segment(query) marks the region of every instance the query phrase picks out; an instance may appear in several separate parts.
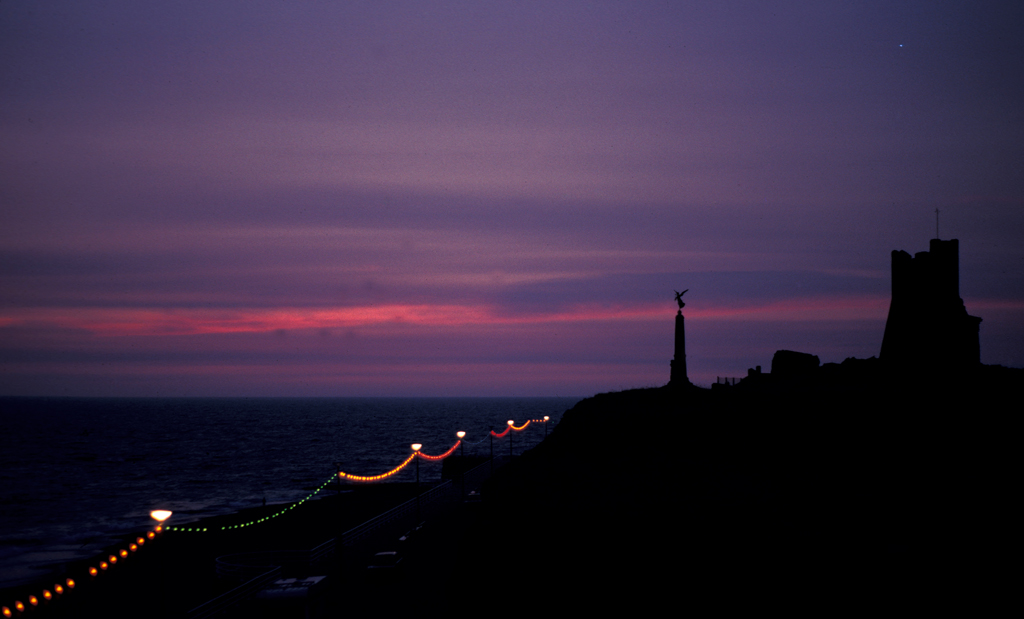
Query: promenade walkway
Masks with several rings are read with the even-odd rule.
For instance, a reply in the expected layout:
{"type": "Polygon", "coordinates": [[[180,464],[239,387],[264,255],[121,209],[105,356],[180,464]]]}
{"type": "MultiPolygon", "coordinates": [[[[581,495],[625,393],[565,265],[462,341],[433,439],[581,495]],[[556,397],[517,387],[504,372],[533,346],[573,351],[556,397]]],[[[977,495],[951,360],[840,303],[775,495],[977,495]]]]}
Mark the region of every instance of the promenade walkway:
{"type": "MultiPolygon", "coordinates": [[[[462,534],[474,516],[480,486],[490,475],[492,468],[499,468],[508,461],[508,457],[498,457],[467,472],[466,477],[443,482],[311,549],[292,551],[252,551],[222,556],[217,559],[217,575],[237,582],[237,586],[191,609],[186,615],[188,619],[301,616],[306,617],[337,617],[357,610],[373,612],[377,617],[400,613],[410,599],[438,589],[453,571],[462,534]],[[306,595],[268,599],[268,594],[259,592],[277,581],[288,578],[304,579],[315,576],[324,578],[306,595]],[[401,560],[396,568],[371,571],[366,568],[376,552],[397,552],[401,560]]],[[[317,580],[311,579],[296,584],[309,584],[317,580]]]]}

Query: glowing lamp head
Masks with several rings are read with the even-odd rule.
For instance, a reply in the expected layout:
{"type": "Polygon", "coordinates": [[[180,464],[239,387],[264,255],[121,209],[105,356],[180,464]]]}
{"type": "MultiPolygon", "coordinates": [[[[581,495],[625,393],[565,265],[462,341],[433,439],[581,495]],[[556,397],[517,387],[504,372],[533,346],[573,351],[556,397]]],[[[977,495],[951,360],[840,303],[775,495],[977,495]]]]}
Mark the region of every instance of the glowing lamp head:
{"type": "Polygon", "coordinates": [[[75,581],[73,579],[69,578],[66,580],[66,584],[69,589],[73,589],[76,585],[75,581]]]}
{"type": "Polygon", "coordinates": [[[544,416],[544,421],[546,422],[550,420],[550,416],[544,416]]]}
{"type": "Polygon", "coordinates": [[[414,452],[418,452],[422,448],[422,444],[416,443],[415,443],[411,445],[411,447],[414,452]]]}
{"type": "Polygon", "coordinates": [[[58,583],[54,585],[54,592],[59,595],[63,594],[64,590],[63,586],[58,583]]]}
{"type": "Polygon", "coordinates": [[[153,510],[150,514],[151,518],[159,522],[163,522],[169,518],[173,512],[166,510],[153,510]]]}
{"type": "Polygon", "coordinates": [[[7,607],[5,606],[3,607],[2,608],[2,613],[4,617],[12,617],[13,615],[12,611],[7,607]]]}
{"type": "Polygon", "coordinates": [[[466,432],[464,431],[458,431],[457,434],[457,436],[460,440],[464,438],[466,434],[466,432]]]}
{"type": "Polygon", "coordinates": [[[15,608],[20,612],[24,612],[25,608],[24,604],[23,604],[20,600],[15,602],[15,608]]]}
{"type": "Polygon", "coordinates": [[[96,576],[98,573],[97,569],[94,567],[90,567],[89,570],[89,574],[92,576],[96,576]]]}
{"type": "Polygon", "coordinates": [[[28,599],[30,604],[35,607],[36,606],[38,606],[38,600],[34,595],[30,595],[28,599]]]}
{"type": "Polygon", "coordinates": [[[512,420],[508,420],[507,423],[509,426],[513,426],[514,425],[514,421],[512,420]]]}

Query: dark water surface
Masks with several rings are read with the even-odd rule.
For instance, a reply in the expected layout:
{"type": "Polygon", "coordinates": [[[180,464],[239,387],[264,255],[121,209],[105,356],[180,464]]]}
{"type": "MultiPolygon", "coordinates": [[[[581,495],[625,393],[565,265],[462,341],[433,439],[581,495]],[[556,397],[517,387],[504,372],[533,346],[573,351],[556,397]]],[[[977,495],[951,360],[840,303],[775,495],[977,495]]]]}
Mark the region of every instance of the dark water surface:
{"type": "MultiPolygon", "coordinates": [[[[196,399],[0,398],[0,435],[5,443],[0,451],[0,588],[30,580],[55,564],[90,556],[122,535],[150,527],[149,511],[160,508],[174,511],[172,525],[263,504],[297,501],[332,477],[336,462],[344,472],[374,476],[396,467],[410,452],[410,444],[420,442],[426,454],[441,454],[455,443],[457,430],[466,430],[466,455],[489,453],[488,428],[503,429],[510,418],[520,423],[549,414],[555,424],[580,398],[352,398],[328,399],[225,398],[196,399]]],[[[544,436],[543,426],[535,424],[514,436],[513,450],[517,454],[537,444],[544,436]]],[[[441,463],[420,462],[421,480],[439,480],[441,463]]],[[[415,468],[409,467],[388,481],[415,481],[415,468]]],[[[495,440],[495,452],[508,453],[508,437],[495,440]]]]}

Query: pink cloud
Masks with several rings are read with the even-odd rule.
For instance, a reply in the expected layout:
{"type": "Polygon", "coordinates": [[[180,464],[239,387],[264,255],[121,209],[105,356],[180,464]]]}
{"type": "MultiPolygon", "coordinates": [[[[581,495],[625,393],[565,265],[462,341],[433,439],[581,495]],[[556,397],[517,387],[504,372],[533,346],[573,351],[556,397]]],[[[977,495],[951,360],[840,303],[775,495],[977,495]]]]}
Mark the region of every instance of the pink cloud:
{"type": "MultiPolygon", "coordinates": [[[[40,326],[49,325],[84,330],[99,336],[146,336],[265,332],[385,326],[391,324],[460,327],[476,325],[513,325],[607,321],[642,321],[670,319],[671,313],[663,303],[631,306],[580,305],[562,311],[521,314],[503,314],[493,305],[425,304],[413,305],[399,304],[329,308],[169,309],[75,308],[42,308],[9,311],[6,316],[0,316],[0,326],[40,326]]],[[[687,310],[686,316],[692,320],[798,321],[883,320],[888,307],[888,298],[867,296],[797,298],[762,305],[697,307],[687,310]]]]}

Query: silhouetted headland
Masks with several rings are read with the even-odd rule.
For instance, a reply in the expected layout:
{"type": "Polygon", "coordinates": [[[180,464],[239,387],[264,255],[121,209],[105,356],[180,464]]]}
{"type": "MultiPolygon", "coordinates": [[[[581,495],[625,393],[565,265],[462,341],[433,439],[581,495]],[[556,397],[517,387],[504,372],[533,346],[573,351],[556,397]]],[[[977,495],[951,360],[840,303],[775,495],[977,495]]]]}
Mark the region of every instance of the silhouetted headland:
{"type": "MultiPolygon", "coordinates": [[[[584,612],[629,610],[631,616],[686,610],[847,608],[883,599],[891,609],[957,601],[982,609],[1015,578],[1010,554],[1017,483],[1016,417],[1024,370],[980,364],[977,344],[979,319],[968,315],[958,294],[956,242],[932,241],[932,256],[893,254],[893,299],[880,357],[821,364],[817,355],[787,350],[776,351],[768,372],[753,367],[741,381],[708,389],[693,386],[687,378],[681,295],[670,383],[663,387],[599,394],[573,406],[543,442],[494,472],[473,499],[425,522],[403,569],[376,583],[366,579],[361,556],[343,553],[328,573],[328,598],[317,615],[403,616],[436,602],[427,612],[489,612],[495,608],[584,612]]],[[[234,537],[213,549],[185,545],[164,553],[165,582],[183,589],[188,569],[211,571],[212,557],[258,543],[263,547],[316,541],[338,534],[352,522],[355,505],[367,506],[368,495],[343,510],[345,494],[296,514],[261,537],[234,537]]],[[[453,480],[473,463],[453,459],[445,467],[453,480]]],[[[95,609],[107,600],[98,595],[74,608],[95,609]]],[[[236,612],[258,613],[261,606],[249,604],[236,612]]],[[[192,606],[177,601],[177,614],[192,606]]],[[[154,599],[139,595],[142,606],[154,599]]]]}
{"type": "Polygon", "coordinates": [[[1002,569],[1011,535],[1008,488],[1016,487],[1015,411],[1024,385],[1024,370],[979,363],[978,319],[968,315],[959,296],[957,241],[932,241],[932,254],[893,252],[893,298],[880,357],[822,364],[816,355],[780,349],[772,358],[770,373],[755,367],[739,382],[703,390],[687,380],[681,298],[670,384],[664,387],[602,394],[583,401],[567,412],[550,438],[498,473],[486,484],[484,509],[460,576],[468,590],[486,589],[490,582],[544,582],[564,605],[598,611],[619,604],[642,614],[670,602],[691,609],[798,607],[823,598],[838,606],[888,596],[917,605],[963,597],[984,606],[984,594],[1008,585],[1011,575],[1002,569]]]}

